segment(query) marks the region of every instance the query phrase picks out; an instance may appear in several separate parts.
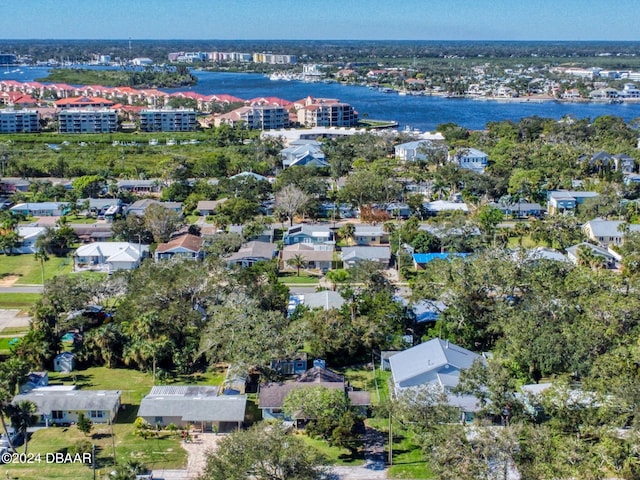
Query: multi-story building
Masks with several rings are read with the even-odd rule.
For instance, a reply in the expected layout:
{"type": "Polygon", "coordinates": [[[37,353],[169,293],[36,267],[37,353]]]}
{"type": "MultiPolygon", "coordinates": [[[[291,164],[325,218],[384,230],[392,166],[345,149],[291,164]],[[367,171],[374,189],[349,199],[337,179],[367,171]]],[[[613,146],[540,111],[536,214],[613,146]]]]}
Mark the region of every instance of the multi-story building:
{"type": "Polygon", "coordinates": [[[35,110],[16,110],[9,109],[5,110],[0,110],[0,133],[28,133],[37,132],[40,130],[39,119],[39,113],[35,110]]]}
{"type": "Polygon", "coordinates": [[[358,121],[358,114],[350,104],[331,99],[330,100],[316,99],[313,103],[309,103],[298,109],[297,115],[299,124],[309,127],[342,127],[355,126],[358,121]]]}
{"type": "Polygon", "coordinates": [[[279,54],[265,53],[253,53],[253,61],[257,63],[280,64],[295,64],[297,61],[297,57],[294,55],[279,54]]]}
{"type": "Polygon", "coordinates": [[[117,115],[116,111],[107,109],[71,109],[63,110],[58,114],[59,130],[60,133],[111,133],[117,131],[117,115]]]}
{"type": "Polygon", "coordinates": [[[140,130],[144,132],[163,132],[186,131],[191,131],[195,130],[197,126],[196,111],[188,109],[149,109],[140,111],[140,130]]]}
{"type": "Polygon", "coordinates": [[[280,106],[266,105],[258,105],[254,106],[248,106],[239,108],[228,113],[215,118],[214,123],[216,127],[225,124],[233,126],[242,123],[248,128],[265,130],[287,128],[289,125],[289,113],[286,108],[280,106]]]}

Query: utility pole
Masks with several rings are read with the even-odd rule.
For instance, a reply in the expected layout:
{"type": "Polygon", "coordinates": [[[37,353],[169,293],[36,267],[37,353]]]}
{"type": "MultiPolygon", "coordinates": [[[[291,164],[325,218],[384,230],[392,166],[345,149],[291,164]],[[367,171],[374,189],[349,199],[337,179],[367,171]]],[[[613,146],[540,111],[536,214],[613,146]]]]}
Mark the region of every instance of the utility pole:
{"type": "Polygon", "coordinates": [[[96,480],[96,461],[95,457],[96,453],[96,448],[94,443],[92,446],[92,464],[93,476],[93,480],[96,480]]]}
{"type": "Polygon", "coordinates": [[[392,414],[390,410],[389,415],[389,438],[388,442],[389,446],[388,453],[388,464],[391,465],[393,464],[393,443],[392,422],[392,414]]]}

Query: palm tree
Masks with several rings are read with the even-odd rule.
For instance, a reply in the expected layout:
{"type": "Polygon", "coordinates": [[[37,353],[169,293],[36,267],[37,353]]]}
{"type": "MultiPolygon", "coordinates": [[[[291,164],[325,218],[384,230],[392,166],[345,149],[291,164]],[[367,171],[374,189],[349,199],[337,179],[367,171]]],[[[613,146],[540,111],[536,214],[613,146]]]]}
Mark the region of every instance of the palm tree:
{"type": "Polygon", "coordinates": [[[25,442],[25,447],[24,452],[27,453],[28,445],[28,438],[27,429],[37,423],[38,418],[35,414],[37,410],[37,405],[31,401],[25,400],[7,406],[6,411],[10,419],[12,427],[23,434],[25,442]]]}
{"type": "Polygon", "coordinates": [[[302,255],[298,254],[296,254],[296,255],[286,261],[287,264],[297,269],[297,275],[299,278],[300,274],[300,269],[305,267],[306,263],[305,259],[302,255]]]}
{"type": "Polygon", "coordinates": [[[353,241],[355,233],[355,225],[352,223],[347,223],[341,227],[340,228],[338,232],[341,238],[348,244],[353,241]]]}

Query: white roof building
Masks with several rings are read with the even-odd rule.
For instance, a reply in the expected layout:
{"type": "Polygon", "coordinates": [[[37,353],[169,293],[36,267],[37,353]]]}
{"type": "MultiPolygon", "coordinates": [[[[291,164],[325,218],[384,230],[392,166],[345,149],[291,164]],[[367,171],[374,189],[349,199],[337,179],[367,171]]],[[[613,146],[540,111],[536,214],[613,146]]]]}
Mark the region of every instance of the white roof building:
{"type": "Polygon", "coordinates": [[[120,270],[131,270],[138,267],[144,257],[148,255],[149,251],[149,246],[126,242],[95,242],[78,248],[74,255],[74,267],[75,271],[91,270],[104,271],[109,273],[120,270]]]}

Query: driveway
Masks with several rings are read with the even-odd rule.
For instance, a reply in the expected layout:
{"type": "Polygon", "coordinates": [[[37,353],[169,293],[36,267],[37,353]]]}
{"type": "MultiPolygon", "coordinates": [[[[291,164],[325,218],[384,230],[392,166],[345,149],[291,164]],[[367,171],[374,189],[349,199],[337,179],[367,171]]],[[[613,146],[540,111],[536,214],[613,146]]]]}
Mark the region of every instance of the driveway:
{"type": "Polygon", "coordinates": [[[27,315],[21,315],[20,312],[22,311],[15,309],[0,309],[0,332],[6,328],[28,327],[31,317],[27,315]]]}

